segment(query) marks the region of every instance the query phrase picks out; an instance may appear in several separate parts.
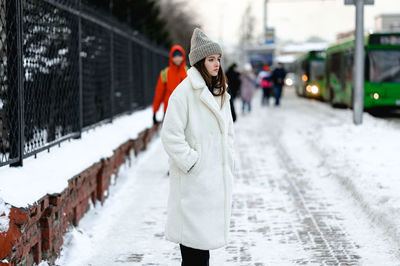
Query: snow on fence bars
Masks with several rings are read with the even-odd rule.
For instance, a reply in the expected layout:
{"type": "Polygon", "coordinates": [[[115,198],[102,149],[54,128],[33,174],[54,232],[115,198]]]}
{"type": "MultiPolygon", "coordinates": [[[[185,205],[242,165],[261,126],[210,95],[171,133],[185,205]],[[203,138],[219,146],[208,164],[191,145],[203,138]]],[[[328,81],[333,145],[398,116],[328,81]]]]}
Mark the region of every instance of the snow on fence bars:
{"type": "MultiPolygon", "coordinates": [[[[36,204],[27,208],[18,208],[12,207],[8,209],[9,226],[5,232],[0,231],[0,266],[7,265],[30,265],[39,264],[43,259],[53,265],[60,251],[63,242],[63,235],[71,225],[77,225],[79,221],[89,208],[91,203],[102,202],[105,200],[112,176],[117,176],[120,166],[128,160],[133,153],[137,155],[140,151],[145,150],[148,143],[157,131],[159,125],[154,125],[152,128],[142,131],[135,140],[129,140],[114,150],[113,156],[103,159],[72,178],[68,182],[68,187],[64,189],[61,193],[47,195],[38,200],[36,204]]],[[[0,217],[5,216],[1,212],[0,217]]]]}
{"type": "Polygon", "coordinates": [[[34,155],[69,138],[79,138],[82,131],[103,122],[111,121],[115,116],[143,108],[151,103],[157,76],[162,67],[168,64],[168,52],[164,49],[156,46],[133,30],[117,21],[110,16],[106,16],[81,3],[81,0],[15,0],[1,1],[0,12],[0,165],[21,166],[24,158],[34,155]]]}

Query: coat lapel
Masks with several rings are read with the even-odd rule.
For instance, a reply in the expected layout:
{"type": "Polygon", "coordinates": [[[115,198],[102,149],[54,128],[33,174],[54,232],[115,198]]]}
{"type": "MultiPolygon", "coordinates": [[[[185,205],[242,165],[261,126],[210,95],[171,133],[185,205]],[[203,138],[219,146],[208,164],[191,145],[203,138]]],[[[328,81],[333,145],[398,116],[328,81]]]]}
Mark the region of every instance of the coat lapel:
{"type": "MultiPolygon", "coordinates": [[[[198,89],[202,90],[200,94],[200,99],[210,110],[216,118],[219,126],[219,128],[222,134],[224,134],[225,128],[225,121],[221,115],[222,111],[220,107],[209,90],[199,72],[193,66],[192,68],[188,70],[188,75],[192,84],[193,89],[198,89]]],[[[230,96],[228,93],[225,95],[224,104],[224,108],[226,108],[225,105],[230,103],[229,102],[230,96]]]]}
{"type": "Polygon", "coordinates": [[[214,97],[208,89],[206,86],[201,93],[200,96],[200,100],[209,108],[216,118],[221,132],[223,135],[225,128],[225,122],[221,115],[221,111],[220,108],[214,98],[214,97]]]}

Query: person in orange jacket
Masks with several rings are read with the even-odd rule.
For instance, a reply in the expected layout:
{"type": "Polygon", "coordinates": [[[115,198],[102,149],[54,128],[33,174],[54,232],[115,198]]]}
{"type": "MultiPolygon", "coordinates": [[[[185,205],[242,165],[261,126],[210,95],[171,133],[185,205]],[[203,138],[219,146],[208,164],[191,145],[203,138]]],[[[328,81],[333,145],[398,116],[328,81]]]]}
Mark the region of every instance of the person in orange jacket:
{"type": "Polygon", "coordinates": [[[169,97],[177,86],[187,77],[187,69],[185,61],[186,57],[184,50],[180,45],[174,45],[170,51],[169,62],[169,66],[162,70],[160,73],[155,91],[155,94],[153,102],[153,122],[157,124],[156,115],[160,107],[161,103],[163,103],[164,109],[164,116],[167,109],[169,97]]]}

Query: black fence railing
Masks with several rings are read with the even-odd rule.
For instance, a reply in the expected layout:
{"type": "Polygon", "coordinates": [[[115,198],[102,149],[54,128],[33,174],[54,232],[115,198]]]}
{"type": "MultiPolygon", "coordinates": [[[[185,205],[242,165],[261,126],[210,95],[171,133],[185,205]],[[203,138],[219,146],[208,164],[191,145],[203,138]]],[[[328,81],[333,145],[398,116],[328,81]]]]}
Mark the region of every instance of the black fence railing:
{"type": "Polygon", "coordinates": [[[153,44],[147,39],[110,16],[102,14],[82,4],[80,0],[0,0],[0,166],[11,164],[16,166],[21,165],[24,158],[28,157],[70,138],[79,137],[83,130],[104,121],[112,121],[113,117],[146,107],[151,103],[159,71],[168,64],[168,51],[153,44]]]}

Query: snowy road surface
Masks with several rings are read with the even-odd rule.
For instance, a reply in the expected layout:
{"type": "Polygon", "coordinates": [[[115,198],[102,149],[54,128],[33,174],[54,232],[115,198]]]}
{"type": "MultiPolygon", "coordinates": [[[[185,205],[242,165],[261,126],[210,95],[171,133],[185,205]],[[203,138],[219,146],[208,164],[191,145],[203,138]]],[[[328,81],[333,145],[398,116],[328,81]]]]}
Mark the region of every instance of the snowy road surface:
{"type": "MultiPolygon", "coordinates": [[[[230,242],[226,247],[211,252],[210,266],[231,265],[371,265],[400,265],[396,243],[379,227],[372,226],[369,219],[364,213],[361,206],[333,175],[340,171],[337,164],[328,163],[330,154],[318,145],[319,139],[310,137],[311,131],[325,124],[334,125],[352,117],[336,116],[334,111],[317,103],[311,104],[286,92],[282,107],[259,107],[259,94],[253,101],[253,112],[240,117],[235,125],[237,168],[233,201],[230,242]]],[[[166,207],[168,188],[167,157],[163,150],[160,140],[156,139],[152,142],[147,151],[136,159],[132,166],[121,171],[116,185],[112,186],[110,196],[103,206],[94,206],[75,228],[65,236],[62,254],[56,263],[65,265],[180,265],[180,255],[178,246],[166,241],[163,233],[166,216],[166,207]]]]}

